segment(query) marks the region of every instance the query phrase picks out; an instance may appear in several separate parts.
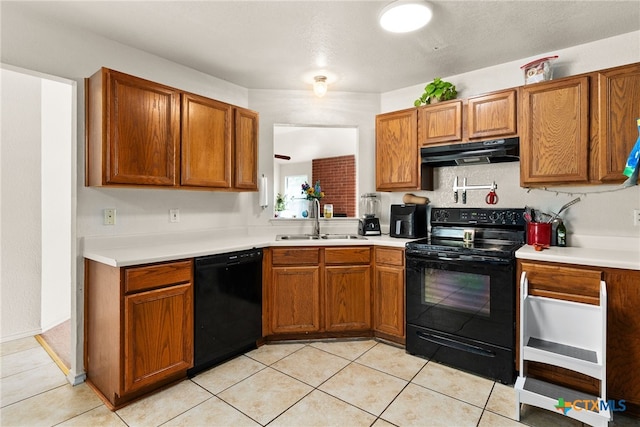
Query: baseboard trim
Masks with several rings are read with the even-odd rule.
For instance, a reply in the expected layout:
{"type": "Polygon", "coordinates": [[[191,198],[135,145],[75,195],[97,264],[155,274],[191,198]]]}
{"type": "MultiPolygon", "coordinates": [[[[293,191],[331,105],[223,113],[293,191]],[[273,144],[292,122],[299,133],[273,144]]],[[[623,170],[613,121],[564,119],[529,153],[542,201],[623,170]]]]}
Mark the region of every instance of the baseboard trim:
{"type": "Polygon", "coordinates": [[[20,339],[33,337],[38,334],[42,333],[42,329],[38,328],[40,329],[35,329],[7,336],[5,336],[0,339],[0,343],[4,343],[20,339]]]}

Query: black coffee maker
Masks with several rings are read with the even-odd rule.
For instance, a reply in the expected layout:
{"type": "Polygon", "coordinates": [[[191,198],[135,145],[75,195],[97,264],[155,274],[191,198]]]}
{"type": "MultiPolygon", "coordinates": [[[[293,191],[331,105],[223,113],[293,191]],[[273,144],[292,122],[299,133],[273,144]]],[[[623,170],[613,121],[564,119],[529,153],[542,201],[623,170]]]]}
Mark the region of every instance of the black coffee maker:
{"type": "Polygon", "coordinates": [[[381,230],[378,216],[380,201],[379,195],[376,193],[366,193],[361,195],[360,202],[360,216],[358,228],[358,234],[365,236],[381,235],[381,230]]]}

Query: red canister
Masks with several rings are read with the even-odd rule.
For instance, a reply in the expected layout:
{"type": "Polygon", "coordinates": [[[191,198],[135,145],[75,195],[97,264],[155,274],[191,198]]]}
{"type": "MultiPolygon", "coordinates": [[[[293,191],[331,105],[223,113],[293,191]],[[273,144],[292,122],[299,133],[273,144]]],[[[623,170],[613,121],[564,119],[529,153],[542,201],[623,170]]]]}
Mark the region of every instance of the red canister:
{"type": "Polygon", "coordinates": [[[549,246],[551,242],[551,223],[527,223],[527,243],[530,245],[534,245],[536,244],[545,246],[549,246]]]}

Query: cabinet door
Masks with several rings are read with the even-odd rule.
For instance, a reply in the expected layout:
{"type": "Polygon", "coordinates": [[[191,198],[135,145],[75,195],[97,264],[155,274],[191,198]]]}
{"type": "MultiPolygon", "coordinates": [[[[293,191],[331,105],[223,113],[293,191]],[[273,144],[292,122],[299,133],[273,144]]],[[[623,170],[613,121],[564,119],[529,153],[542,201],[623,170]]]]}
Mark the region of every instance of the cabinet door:
{"type": "Polygon", "coordinates": [[[374,287],[374,330],[399,337],[404,337],[405,333],[405,315],[404,306],[405,272],[403,267],[381,265],[377,265],[375,270],[374,287]]]}
{"type": "Polygon", "coordinates": [[[468,98],[467,111],[467,135],[469,139],[480,138],[512,136],[517,134],[516,99],[516,89],[468,98]]]}
{"type": "Polygon", "coordinates": [[[308,267],[273,267],[271,282],[272,286],[270,294],[272,299],[270,308],[271,322],[271,332],[276,333],[295,333],[316,332],[320,330],[320,266],[310,266],[308,267]]]}
{"type": "Polygon", "coordinates": [[[640,305],[640,271],[635,270],[605,269],[604,278],[607,284],[608,301],[607,332],[607,396],[611,399],[626,399],[627,409],[636,416],[640,415],[640,356],[640,313],[638,309],[640,305]]]}
{"type": "Polygon", "coordinates": [[[227,104],[195,95],[184,93],[182,103],[182,158],[181,184],[187,186],[195,186],[221,188],[230,188],[232,183],[232,131],[231,125],[232,115],[232,107],[227,104]]]}
{"type": "Polygon", "coordinates": [[[421,107],[418,111],[418,139],[421,146],[445,142],[454,142],[462,140],[462,101],[459,100],[438,103],[421,107]]]}
{"type": "Polygon", "coordinates": [[[628,156],[638,137],[638,129],[636,121],[640,116],[640,64],[634,64],[598,73],[598,108],[594,111],[597,115],[594,122],[598,124],[599,163],[598,180],[606,182],[623,182],[627,177],[622,175],[628,156]]]}
{"type": "Polygon", "coordinates": [[[393,191],[409,189],[418,189],[420,185],[419,178],[419,155],[417,141],[417,109],[410,109],[376,116],[376,190],[381,191],[393,191]]]}
{"type": "Polygon", "coordinates": [[[258,187],[257,182],[258,154],[258,113],[245,109],[235,108],[234,119],[235,126],[234,139],[235,154],[234,157],[234,168],[235,172],[234,179],[234,188],[257,191],[258,187]]]}
{"type": "Polygon", "coordinates": [[[359,265],[355,266],[326,266],[325,271],[326,305],[326,331],[366,330],[371,328],[371,275],[369,265],[359,265]]]}
{"type": "MultiPolygon", "coordinates": [[[[180,139],[180,93],[174,89],[128,75],[110,70],[102,70],[103,85],[106,80],[106,103],[103,104],[106,110],[101,112],[106,127],[105,132],[101,139],[103,144],[102,155],[103,184],[124,184],[177,186],[178,166],[178,154],[180,139]]],[[[91,147],[97,150],[98,140],[91,147]]],[[[98,166],[94,164],[91,168],[98,166]]]]}
{"type": "Polygon", "coordinates": [[[123,394],[160,382],[193,366],[193,290],[191,282],[154,290],[132,294],[124,297],[124,377],[123,394]]]}
{"type": "Polygon", "coordinates": [[[549,184],[578,183],[588,183],[589,149],[589,77],[578,77],[529,85],[522,88],[520,143],[521,186],[540,186],[549,184]]]}

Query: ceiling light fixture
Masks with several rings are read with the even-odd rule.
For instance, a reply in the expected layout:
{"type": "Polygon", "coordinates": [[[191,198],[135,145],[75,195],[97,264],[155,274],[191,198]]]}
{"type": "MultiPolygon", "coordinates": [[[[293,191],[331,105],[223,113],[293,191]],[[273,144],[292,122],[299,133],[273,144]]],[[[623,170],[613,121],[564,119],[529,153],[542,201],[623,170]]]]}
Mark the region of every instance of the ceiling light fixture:
{"type": "Polygon", "coordinates": [[[379,22],[382,28],[391,32],[402,33],[414,31],[427,25],[432,17],[432,11],[430,5],[426,2],[419,0],[397,0],[386,6],[381,12],[379,16],[379,22]]]}
{"type": "Polygon", "coordinates": [[[316,96],[321,97],[322,97],[326,94],[327,90],[327,77],[325,76],[319,75],[314,77],[313,90],[316,96]]]}

